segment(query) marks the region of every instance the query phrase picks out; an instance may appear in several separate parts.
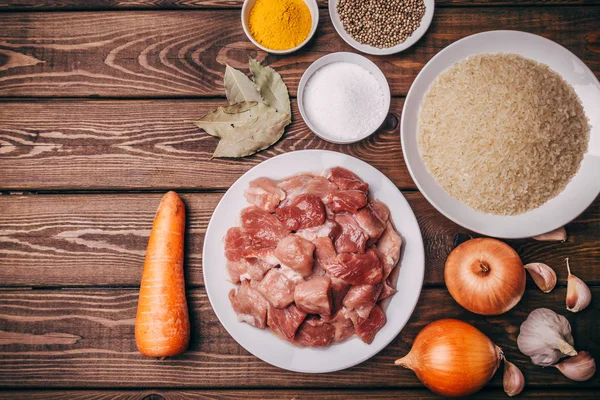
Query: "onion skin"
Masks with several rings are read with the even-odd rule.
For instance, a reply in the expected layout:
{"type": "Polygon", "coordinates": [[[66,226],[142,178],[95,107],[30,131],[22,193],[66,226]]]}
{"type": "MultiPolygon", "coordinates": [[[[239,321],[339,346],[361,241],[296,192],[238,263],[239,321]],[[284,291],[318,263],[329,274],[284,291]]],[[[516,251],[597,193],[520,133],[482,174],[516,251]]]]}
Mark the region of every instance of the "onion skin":
{"type": "Polygon", "coordinates": [[[410,352],[403,358],[396,360],[395,364],[411,369],[428,389],[443,396],[454,397],[468,396],[478,391],[486,385],[496,372],[503,357],[502,350],[497,346],[483,333],[468,323],[454,319],[441,319],[426,326],[417,336],[410,352]]]}
{"type": "Polygon", "coordinates": [[[470,311],[478,314],[491,316],[505,313],[516,305],[524,294],[526,282],[526,273],[519,255],[508,245],[498,240],[489,238],[476,238],[463,243],[454,249],[450,254],[446,262],[444,273],[446,286],[452,296],[461,306],[470,311]]]}

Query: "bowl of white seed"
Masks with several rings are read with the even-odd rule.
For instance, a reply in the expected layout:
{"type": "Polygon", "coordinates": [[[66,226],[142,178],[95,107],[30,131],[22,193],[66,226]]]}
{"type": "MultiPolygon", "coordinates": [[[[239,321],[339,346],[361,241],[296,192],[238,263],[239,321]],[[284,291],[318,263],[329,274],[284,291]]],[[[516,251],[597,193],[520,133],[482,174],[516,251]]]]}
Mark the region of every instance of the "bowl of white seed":
{"type": "Polygon", "coordinates": [[[367,54],[378,55],[386,55],[398,53],[412,46],[424,35],[431,23],[434,12],[435,0],[392,0],[385,2],[376,2],[360,0],[329,0],[329,13],[334,27],[343,40],[355,49],[367,54]]]}

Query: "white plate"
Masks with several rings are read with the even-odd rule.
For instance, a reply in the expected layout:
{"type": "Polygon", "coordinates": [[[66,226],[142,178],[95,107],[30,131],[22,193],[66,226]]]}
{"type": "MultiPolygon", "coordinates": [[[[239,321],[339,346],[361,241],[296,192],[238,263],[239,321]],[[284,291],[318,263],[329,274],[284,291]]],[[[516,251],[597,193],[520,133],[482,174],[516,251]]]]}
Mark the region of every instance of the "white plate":
{"type": "Polygon", "coordinates": [[[565,225],[584,211],[600,193],[600,83],[586,65],[567,49],[545,38],[524,32],[512,31],[492,31],[469,36],[450,45],[433,57],[420,72],[409,90],[402,113],[401,126],[401,137],[404,156],[409,172],[421,192],[436,209],[453,221],[471,230],[485,235],[503,238],[520,238],[529,237],[548,232],[565,225]],[[421,102],[430,85],[440,73],[455,63],[471,55],[497,52],[515,53],[547,65],[573,86],[582,103],[591,126],[589,149],[582,162],[580,169],[563,191],[556,197],[536,209],[514,216],[502,216],[489,214],[478,211],[458,201],[445,192],[428,172],[420,156],[417,143],[418,114],[421,102]]]}
{"type": "Polygon", "coordinates": [[[205,285],[210,302],[221,323],[235,340],[248,351],[269,364],[295,372],[322,373],[340,370],[353,366],[366,360],[377,353],[392,341],[406,324],[413,311],[419,297],[424,277],[424,249],[420,230],[410,206],[395,185],[379,171],[365,162],[344,154],[321,150],[305,150],[284,154],[270,159],[254,167],[235,182],[223,197],[214,212],[207,229],[203,250],[203,270],[205,285]],[[339,166],[349,169],[369,184],[370,193],[389,206],[393,223],[405,241],[397,285],[398,292],[391,299],[386,311],[387,323],[377,334],[373,342],[369,346],[355,336],[348,341],[325,348],[302,348],[294,346],[276,337],[269,330],[261,330],[237,320],[227,295],[234,285],[228,281],[226,273],[223,238],[230,227],[238,225],[238,215],[240,210],[248,205],[243,195],[243,191],[251,180],[263,176],[278,179],[305,172],[318,172],[334,166],[339,166]]]}
{"type": "Polygon", "coordinates": [[[362,44],[357,41],[346,32],[341,21],[336,7],[338,0],[329,0],[328,6],[330,17],[335,29],[344,41],[357,50],[367,54],[378,55],[388,55],[400,52],[410,47],[418,41],[425,33],[431,24],[433,17],[435,5],[435,0],[424,0],[426,9],[420,25],[405,41],[395,46],[388,48],[379,48],[368,45],[362,44]]]}
{"type": "Polygon", "coordinates": [[[323,139],[332,143],[343,144],[355,143],[364,139],[377,131],[384,122],[389,111],[391,100],[391,94],[388,82],[384,74],[376,64],[363,56],[354,53],[346,52],[336,52],[324,56],[318,59],[309,66],[302,75],[298,88],[298,104],[301,115],[304,121],[312,132],[323,139]],[[304,90],[307,83],[313,75],[317,71],[324,66],[336,62],[349,62],[361,66],[372,74],[381,87],[384,98],[384,111],[380,120],[375,125],[373,130],[361,136],[350,139],[343,139],[331,137],[324,133],[319,131],[308,117],[304,107],[304,90]]]}

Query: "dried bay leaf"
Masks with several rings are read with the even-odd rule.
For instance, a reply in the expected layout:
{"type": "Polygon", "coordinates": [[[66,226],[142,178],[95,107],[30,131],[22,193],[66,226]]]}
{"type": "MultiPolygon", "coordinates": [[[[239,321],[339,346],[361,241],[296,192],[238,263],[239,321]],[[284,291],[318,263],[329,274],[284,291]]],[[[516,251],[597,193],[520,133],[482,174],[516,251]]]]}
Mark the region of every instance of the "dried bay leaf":
{"type": "Polygon", "coordinates": [[[253,82],[245,74],[238,70],[226,64],[226,70],[224,76],[224,83],[226,96],[230,104],[240,103],[246,101],[253,101],[260,102],[262,101],[261,96],[253,82]]]}
{"type": "Polygon", "coordinates": [[[270,67],[261,65],[258,61],[252,58],[249,58],[249,64],[253,77],[254,83],[260,93],[263,102],[281,112],[288,114],[291,121],[291,108],[287,86],[285,84],[279,73],[270,67]]]}
{"type": "Polygon", "coordinates": [[[193,121],[197,126],[211,135],[221,139],[212,157],[222,157],[231,158],[248,156],[266,148],[278,141],[283,134],[284,130],[290,119],[288,113],[278,112],[273,108],[261,102],[243,102],[220,108],[208,114],[198,121],[193,121]]]}

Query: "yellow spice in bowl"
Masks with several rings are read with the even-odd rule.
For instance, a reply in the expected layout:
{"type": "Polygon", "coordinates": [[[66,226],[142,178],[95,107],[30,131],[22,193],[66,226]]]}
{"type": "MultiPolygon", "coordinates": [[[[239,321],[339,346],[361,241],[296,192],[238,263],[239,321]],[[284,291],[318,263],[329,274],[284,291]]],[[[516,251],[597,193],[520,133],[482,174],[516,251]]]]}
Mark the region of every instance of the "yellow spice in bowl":
{"type": "Polygon", "coordinates": [[[252,36],[257,42],[263,46],[273,50],[286,50],[291,49],[301,44],[309,35],[312,25],[312,17],[309,8],[303,0],[257,0],[250,13],[249,20],[249,29],[252,36]]]}

